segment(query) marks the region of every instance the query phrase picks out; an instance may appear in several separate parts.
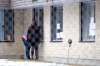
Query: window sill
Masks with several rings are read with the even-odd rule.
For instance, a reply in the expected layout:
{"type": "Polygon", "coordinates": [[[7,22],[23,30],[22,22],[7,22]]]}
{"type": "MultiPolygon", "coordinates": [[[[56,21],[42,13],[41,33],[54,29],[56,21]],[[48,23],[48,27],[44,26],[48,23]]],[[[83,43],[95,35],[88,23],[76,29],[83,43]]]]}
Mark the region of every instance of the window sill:
{"type": "Polygon", "coordinates": [[[0,41],[1,42],[16,42],[14,41],[0,41]]]}
{"type": "Polygon", "coordinates": [[[61,40],[52,40],[49,42],[64,42],[61,40]]]}
{"type": "Polygon", "coordinates": [[[95,41],[78,41],[81,43],[95,43],[95,41]]]}

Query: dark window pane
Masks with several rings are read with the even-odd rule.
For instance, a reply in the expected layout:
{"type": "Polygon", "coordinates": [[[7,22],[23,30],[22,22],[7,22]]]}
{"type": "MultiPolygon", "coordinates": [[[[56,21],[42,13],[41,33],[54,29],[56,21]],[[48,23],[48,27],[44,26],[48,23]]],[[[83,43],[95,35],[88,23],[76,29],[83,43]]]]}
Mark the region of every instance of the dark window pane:
{"type": "Polygon", "coordinates": [[[5,25],[4,30],[4,40],[7,41],[14,41],[14,19],[13,21],[14,17],[14,13],[13,10],[4,10],[4,27],[5,25]]]}
{"type": "Polygon", "coordinates": [[[36,7],[38,8],[33,8],[33,22],[35,22],[39,25],[37,26],[40,26],[40,30],[41,38],[40,36],[42,42],[44,40],[44,39],[43,35],[44,37],[43,32],[43,18],[44,14],[43,13],[44,11],[42,7],[36,7]]]}
{"type": "Polygon", "coordinates": [[[95,11],[94,13],[95,9],[94,1],[88,1],[86,2],[82,2],[81,5],[81,22],[82,20],[81,25],[81,30],[82,28],[81,32],[82,30],[81,35],[81,40],[84,41],[95,41],[95,11]]]}
{"type": "Polygon", "coordinates": [[[9,10],[5,9],[7,10],[0,10],[0,41],[14,41],[14,19],[13,21],[14,17],[14,13],[13,10],[7,9],[9,10]]]}
{"type": "Polygon", "coordinates": [[[0,41],[3,41],[4,39],[4,10],[0,10],[0,41]]]}
{"type": "Polygon", "coordinates": [[[63,30],[63,6],[51,6],[51,41],[62,41],[61,33],[63,30]]]}

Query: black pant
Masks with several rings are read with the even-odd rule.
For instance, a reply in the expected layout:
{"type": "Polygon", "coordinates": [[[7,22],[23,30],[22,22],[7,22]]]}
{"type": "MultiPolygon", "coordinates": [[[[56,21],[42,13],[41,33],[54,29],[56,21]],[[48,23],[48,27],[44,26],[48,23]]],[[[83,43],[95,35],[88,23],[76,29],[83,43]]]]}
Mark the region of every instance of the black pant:
{"type": "Polygon", "coordinates": [[[35,52],[35,59],[37,60],[39,58],[38,53],[38,45],[33,45],[35,46],[32,46],[31,52],[31,56],[33,60],[34,50],[35,52]]]}

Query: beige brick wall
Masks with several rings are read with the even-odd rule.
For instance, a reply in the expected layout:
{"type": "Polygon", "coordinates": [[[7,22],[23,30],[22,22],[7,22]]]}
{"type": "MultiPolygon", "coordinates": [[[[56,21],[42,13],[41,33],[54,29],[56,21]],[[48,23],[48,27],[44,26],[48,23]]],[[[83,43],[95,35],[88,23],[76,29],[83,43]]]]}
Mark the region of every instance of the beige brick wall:
{"type": "Polygon", "coordinates": [[[0,0],[0,8],[8,8],[10,5],[10,0],[0,0]]]}
{"type": "MultiPolygon", "coordinates": [[[[23,28],[24,26],[23,26],[24,21],[23,21],[23,11],[20,10],[15,10],[15,16],[14,17],[15,17],[15,20],[14,20],[14,37],[15,37],[15,42],[0,42],[0,58],[2,58],[2,56],[7,56],[8,55],[9,56],[9,55],[12,55],[12,56],[20,56],[20,55],[23,55],[23,44],[22,43],[21,37],[23,33],[23,28]]],[[[5,57],[4,57],[5,58],[5,57]]],[[[7,57],[6,58],[7,58],[7,57]]],[[[9,58],[9,57],[8,58],[9,58]]]]}
{"type": "Polygon", "coordinates": [[[29,26],[31,25],[32,21],[32,9],[30,8],[28,9],[24,9],[24,32],[27,32],[29,26]]]}
{"type": "MultiPolygon", "coordinates": [[[[50,29],[51,29],[50,22],[50,6],[45,6],[44,9],[44,43],[40,45],[40,56],[44,57],[42,58],[51,57],[68,58],[68,57],[72,58],[89,59],[100,59],[100,50],[99,46],[100,48],[99,42],[100,38],[99,36],[100,32],[99,27],[100,29],[99,25],[100,25],[99,21],[100,21],[99,19],[100,15],[99,17],[100,7],[99,8],[100,1],[98,0],[96,2],[96,44],[95,42],[93,43],[84,43],[79,41],[80,39],[80,20],[79,16],[80,18],[79,9],[79,3],[76,3],[69,5],[64,4],[63,11],[64,15],[63,16],[63,34],[62,32],[63,38],[63,42],[49,42],[51,41],[50,38],[51,34],[50,29]],[[67,42],[70,37],[73,41],[72,45],[69,49],[68,44],[67,42]]],[[[20,10],[16,10],[15,13],[15,42],[13,43],[0,43],[0,55],[22,55],[23,53],[23,47],[24,47],[22,42],[21,39],[19,39],[22,35],[23,33],[27,31],[27,29],[32,22],[32,9],[25,9],[24,13],[20,10]]]]}
{"type": "Polygon", "coordinates": [[[96,0],[96,36],[97,34],[96,39],[96,58],[99,59],[100,59],[100,1],[98,0],[96,0]]]}
{"type": "Polygon", "coordinates": [[[47,0],[37,0],[36,2],[32,2],[32,0],[11,0],[11,7],[14,8],[19,8],[17,9],[22,8],[31,8],[36,5],[42,4],[41,2],[45,1],[47,0]],[[38,1],[38,4],[37,3],[38,1]],[[26,5],[27,5],[27,6],[26,7],[26,5]]]}
{"type": "Polygon", "coordinates": [[[32,22],[32,9],[15,9],[14,13],[15,11],[14,20],[14,24],[15,28],[14,26],[14,31],[15,35],[14,33],[15,38],[15,42],[4,42],[0,43],[0,58],[3,58],[1,57],[5,58],[9,58],[10,59],[14,57],[10,57],[12,56],[18,56],[16,57],[13,58],[17,58],[21,58],[22,55],[24,55],[24,45],[21,39],[22,35],[26,32],[27,32],[27,30],[29,26],[32,22]]]}
{"type": "Polygon", "coordinates": [[[80,20],[79,15],[80,17],[79,10],[79,4],[77,3],[75,4],[71,4],[73,5],[67,6],[65,3],[64,5],[63,9],[64,8],[63,14],[64,12],[63,21],[64,21],[63,28],[64,28],[63,35],[63,42],[50,42],[50,34],[51,36],[50,27],[51,27],[50,24],[50,8],[49,6],[44,8],[44,36],[45,38],[43,46],[44,47],[43,50],[43,56],[46,57],[46,56],[53,57],[57,57],[66,58],[68,57],[68,53],[70,58],[74,58],[89,59],[95,59],[96,57],[95,53],[96,49],[95,50],[96,45],[95,42],[91,43],[86,43],[80,42],[80,37],[79,39],[80,35],[80,20]],[[67,42],[70,37],[73,41],[72,45],[69,49],[69,54],[68,51],[68,44],[67,42]]]}
{"type": "Polygon", "coordinates": [[[66,57],[67,55],[67,51],[66,50],[67,48],[65,42],[60,42],[62,43],[56,42],[58,43],[49,42],[51,41],[50,38],[51,40],[50,35],[51,31],[50,33],[50,26],[51,28],[50,23],[50,6],[47,7],[45,7],[44,10],[44,43],[43,48],[44,46],[43,51],[43,55],[44,57],[48,56],[53,57],[66,57]]]}
{"type": "Polygon", "coordinates": [[[25,7],[26,5],[29,6],[27,5],[32,5],[32,0],[11,0],[11,7],[14,8],[12,7],[16,8],[25,7]]]}
{"type": "Polygon", "coordinates": [[[69,51],[70,58],[71,57],[77,57],[83,59],[91,59],[95,57],[95,43],[84,43],[80,42],[80,19],[79,15],[80,17],[79,8],[79,4],[74,4],[71,6],[66,6],[65,4],[65,9],[64,14],[65,12],[64,17],[65,21],[64,19],[65,23],[64,21],[65,24],[63,25],[66,25],[65,29],[66,27],[65,32],[66,30],[65,34],[66,38],[64,39],[72,38],[73,41],[72,46],[69,51]]]}

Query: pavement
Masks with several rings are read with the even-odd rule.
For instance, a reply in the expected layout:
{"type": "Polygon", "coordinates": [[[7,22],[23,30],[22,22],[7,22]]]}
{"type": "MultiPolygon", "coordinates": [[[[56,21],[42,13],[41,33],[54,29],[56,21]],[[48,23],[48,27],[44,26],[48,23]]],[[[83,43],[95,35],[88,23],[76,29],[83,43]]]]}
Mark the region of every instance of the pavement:
{"type": "MultiPolygon", "coordinates": [[[[83,65],[75,65],[65,64],[53,63],[46,62],[36,61],[31,61],[19,60],[10,60],[4,59],[0,59],[0,66],[83,66],[83,65]]],[[[84,66],[87,66],[85,64],[84,66]]]]}
{"type": "Polygon", "coordinates": [[[18,61],[17,59],[17,61],[13,60],[15,61],[7,60],[2,59],[1,61],[0,59],[0,66],[67,66],[63,64],[50,63],[43,62],[33,61],[21,61],[23,60],[18,61]]]}

